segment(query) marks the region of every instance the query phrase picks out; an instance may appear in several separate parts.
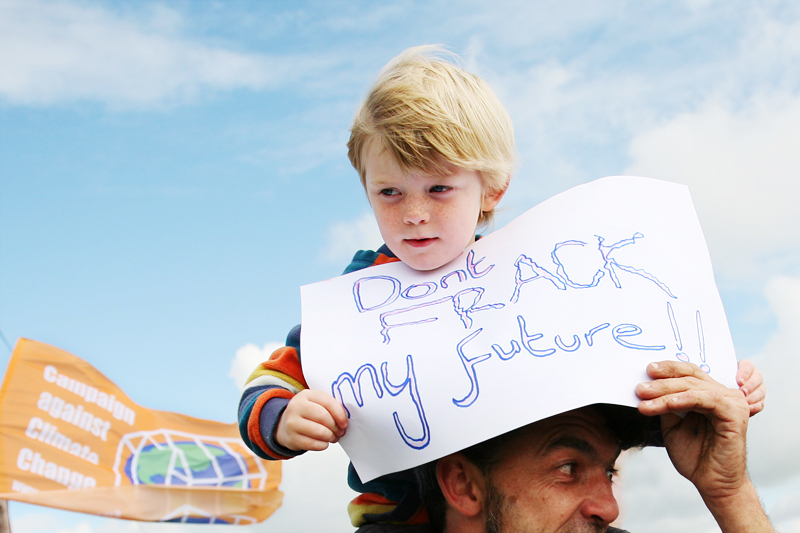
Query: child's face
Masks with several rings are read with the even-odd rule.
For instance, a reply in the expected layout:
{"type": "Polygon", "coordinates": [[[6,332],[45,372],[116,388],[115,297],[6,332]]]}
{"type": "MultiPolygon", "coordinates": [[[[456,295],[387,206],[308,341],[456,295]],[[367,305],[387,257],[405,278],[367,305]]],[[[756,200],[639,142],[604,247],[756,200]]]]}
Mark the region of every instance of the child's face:
{"type": "Polygon", "coordinates": [[[404,171],[390,153],[377,142],[368,142],[364,149],[364,163],[366,174],[366,190],[382,236],[390,250],[407,265],[418,270],[433,270],[448,263],[460,255],[466,247],[474,242],[480,211],[492,211],[502,196],[502,192],[495,195],[485,195],[479,174],[445,162],[444,166],[452,173],[446,176],[437,176],[415,171],[404,171]]]}

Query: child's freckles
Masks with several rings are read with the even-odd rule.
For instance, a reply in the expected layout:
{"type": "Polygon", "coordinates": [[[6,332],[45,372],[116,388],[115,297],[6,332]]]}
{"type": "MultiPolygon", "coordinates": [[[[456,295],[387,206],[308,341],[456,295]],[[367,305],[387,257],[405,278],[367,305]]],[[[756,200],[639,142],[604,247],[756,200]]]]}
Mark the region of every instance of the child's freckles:
{"type": "Polygon", "coordinates": [[[422,200],[410,200],[408,205],[405,210],[404,221],[410,224],[420,224],[426,222],[430,217],[429,215],[430,209],[422,200]]]}

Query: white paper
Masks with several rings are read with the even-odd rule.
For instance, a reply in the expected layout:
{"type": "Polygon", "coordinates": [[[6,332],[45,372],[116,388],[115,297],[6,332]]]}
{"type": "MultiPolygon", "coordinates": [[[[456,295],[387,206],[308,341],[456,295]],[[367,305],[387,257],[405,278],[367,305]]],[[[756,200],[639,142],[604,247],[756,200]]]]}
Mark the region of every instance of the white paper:
{"type": "Polygon", "coordinates": [[[543,202],[500,230],[476,242],[460,257],[436,271],[418,272],[401,263],[376,266],[302,288],[302,354],[305,377],[312,388],[328,391],[344,403],[351,420],[342,444],[363,481],[416,466],[548,416],[597,402],[636,406],[635,385],[647,379],[645,368],[649,362],[668,359],[692,361],[728,386],[735,386],[736,358],[705,242],[686,186],[645,178],[616,176],[579,186],[543,202]]]}

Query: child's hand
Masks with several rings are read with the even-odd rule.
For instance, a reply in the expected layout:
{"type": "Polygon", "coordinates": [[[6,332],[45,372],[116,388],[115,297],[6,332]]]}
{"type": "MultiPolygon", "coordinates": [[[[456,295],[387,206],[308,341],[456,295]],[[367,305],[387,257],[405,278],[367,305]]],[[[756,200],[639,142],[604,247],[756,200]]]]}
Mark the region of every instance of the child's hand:
{"type": "Polygon", "coordinates": [[[309,450],[320,451],[326,449],[330,443],[336,443],[344,434],[348,424],[347,414],[343,406],[330,395],[324,392],[306,389],[295,395],[289,402],[279,421],[275,437],[279,444],[291,450],[309,450]]]}
{"type": "Polygon", "coordinates": [[[745,359],[738,363],[738,369],[736,379],[741,391],[744,393],[750,408],[750,417],[764,410],[764,402],[766,394],[766,387],[761,373],[749,360],[745,359]]]}

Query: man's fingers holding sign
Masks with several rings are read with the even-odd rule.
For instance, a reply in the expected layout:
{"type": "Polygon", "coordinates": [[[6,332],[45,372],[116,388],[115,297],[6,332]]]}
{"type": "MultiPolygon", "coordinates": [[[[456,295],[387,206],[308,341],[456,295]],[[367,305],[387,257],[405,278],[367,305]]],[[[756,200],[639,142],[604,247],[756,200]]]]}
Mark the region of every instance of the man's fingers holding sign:
{"type": "Polygon", "coordinates": [[[738,389],[727,388],[711,378],[696,365],[672,361],[649,364],[646,372],[654,381],[638,384],[636,394],[643,400],[638,408],[641,413],[650,416],[660,415],[662,432],[667,450],[676,470],[694,484],[724,531],[771,531],[770,526],[763,513],[755,490],[748,477],[746,469],[746,434],[750,409],[744,393],[738,389]]]}

